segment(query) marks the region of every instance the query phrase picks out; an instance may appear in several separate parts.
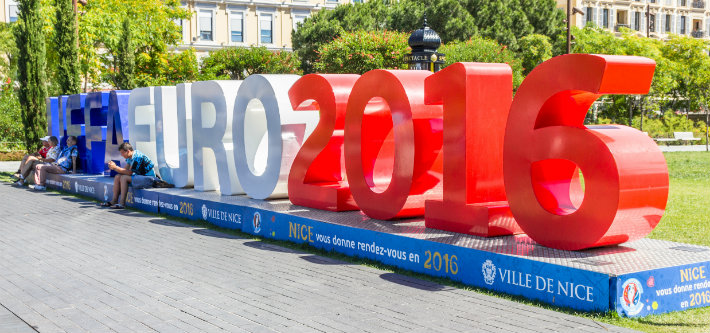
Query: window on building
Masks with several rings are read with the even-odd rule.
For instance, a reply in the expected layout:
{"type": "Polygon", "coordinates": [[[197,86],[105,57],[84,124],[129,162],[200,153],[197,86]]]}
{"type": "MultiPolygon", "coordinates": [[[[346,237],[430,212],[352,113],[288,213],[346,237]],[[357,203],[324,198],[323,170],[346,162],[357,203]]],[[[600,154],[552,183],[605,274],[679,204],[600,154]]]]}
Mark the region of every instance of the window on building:
{"type": "Polygon", "coordinates": [[[591,7],[587,7],[586,10],[586,22],[593,22],[593,8],[591,7]]]}
{"type": "Polygon", "coordinates": [[[680,34],[686,34],[686,18],[685,16],[681,16],[680,23],[680,34]]]}
{"type": "Polygon", "coordinates": [[[244,20],[244,16],[242,12],[231,12],[230,19],[230,34],[231,42],[240,42],[238,43],[244,42],[244,36],[243,32],[244,28],[243,24],[244,20]]]}
{"type": "Polygon", "coordinates": [[[602,20],[602,26],[605,28],[609,28],[609,9],[605,8],[603,9],[602,20]]]}
{"type": "Polygon", "coordinates": [[[261,43],[273,43],[273,18],[272,14],[260,14],[260,39],[261,43]]]}
{"type": "Polygon", "coordinates": [[[641,27],[640,28],[640,23],[641,13],[639,12],[634,12],[634,29],[638,31],[641,27]]]}
{"type": "Polygon", "coordinates": [[[213,12],[210,10],[200,10],[198,19],[199,23],[200,37],[201,40],[212,41],[213,39],[213,12]]]}
{"type": "Polygon", "coordinates": [[[294,18],[293,25],[294,25],[293,29],[296,30],[298,29],[298,25],[299,23],[302,24],[308,16],[306,15],[295,15],[294,18]]]}
{"type": "Polygon", "coordinates": [[[671,30],[671,16],[670,14],[666,14],[665,19],[665,32],[670,32],[671,30]]]}
{"type": "Polygon", "coordinates": [[[16,22],[18,18],[18,6],[16,5],[10,5],[8,6],[9,22],[16,22]]]}
{"type": "Polygon", "coordinates": [[[656,31],[655,24],[656,19],[656,15],[654,14],[650,14],[649,17],[649,23],[648,21],[649,26],[649,30],[652,31],[656,31]]]}
{"type": "Polygon", "coordinates": [[[680,0],[679,3],[680,6],[686,6],[687,4],[686,2],[688,1],[684,0],[680,0]]]}

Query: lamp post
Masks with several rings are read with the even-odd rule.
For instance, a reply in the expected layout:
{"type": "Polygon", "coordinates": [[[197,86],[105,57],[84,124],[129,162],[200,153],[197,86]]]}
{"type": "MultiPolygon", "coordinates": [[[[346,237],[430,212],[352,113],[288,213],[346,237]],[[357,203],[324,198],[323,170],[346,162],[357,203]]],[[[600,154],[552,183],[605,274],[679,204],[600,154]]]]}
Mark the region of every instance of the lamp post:
{"type": "Polygon", "coordinates": [[[572,6],[572,0],[567,0],[566,13],[567,36],[567,54],[571,54],[571,42],[573,38],[571,34],[571,16],[574,14],[583,14],[584,12],[577,8],[572,6]]]}
{"type": "Polygon", "coordinates": [[[436,51],[441,44],[441,40],[438,34],[428,26],[426,17],[424,17],[424,22],[422,28],[416,30],[409,36],[408,43],[412,49],[412,53],[404,57],[409,69],[418,70],[428,70],[433,72],[437,72],[445,62],[445,55],[436,51]]]}

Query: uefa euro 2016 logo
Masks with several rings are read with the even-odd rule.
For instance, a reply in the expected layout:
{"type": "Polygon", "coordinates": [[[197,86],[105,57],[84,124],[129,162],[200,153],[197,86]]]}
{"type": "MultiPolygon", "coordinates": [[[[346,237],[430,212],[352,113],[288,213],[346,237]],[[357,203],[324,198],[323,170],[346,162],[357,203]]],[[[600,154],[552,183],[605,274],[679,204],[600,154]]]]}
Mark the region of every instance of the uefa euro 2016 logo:
{"type": "Polygon", "coordinates": [[[643,292],[643,288],[640,282],[636,279],[631,278],[625,281],[622,287],[622,295],[619,300],[621,305],[623,309],[627,315],[632,316],[636,315],[641,312],[643,308],[643,304],[641,301],[641,296],[643,292]]]}
{"type": "Polygon", "coordinates": [[[208,210],[205,204],[203,204],[201,210],[203,218],[203,220],[207,220],[208,214],[208,210]]]}
{"type": "Polygon", "coordinates": [[[255,212],[253,218],[253,227],[254,233],[258,234],[261,230],[261,217],[259,212],[255,212]]]}
{"type": "Polygon", "coordinates": [[[495,279],[496,271],[496,267],[492,262],[491,260],[487,260],[483,263],[482,267],[482,271],[484,280],[486,284],[491,285],[494,283],[495,279]]]}

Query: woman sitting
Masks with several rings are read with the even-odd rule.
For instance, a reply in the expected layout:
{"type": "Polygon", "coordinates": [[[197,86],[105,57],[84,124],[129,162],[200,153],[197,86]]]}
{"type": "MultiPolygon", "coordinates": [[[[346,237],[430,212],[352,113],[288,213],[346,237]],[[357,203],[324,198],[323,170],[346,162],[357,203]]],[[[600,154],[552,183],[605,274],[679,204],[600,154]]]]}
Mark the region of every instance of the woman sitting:
{"type": "Polygon", "coordinates": [[[110,202],[101,203],[101,206],[119,209],[124,208],[128,189],[130,183],[137,189],[152,187],[155,177],[154,166],[152,161],[140,151],[134,149],[128,142],[123,142],[118,149],[121,156],[125,158],[126,164],[125,168],[120,167],[111,160],[108,164],[109,168],[117,173],[114,180],[113,192],[113,196],[110,202]]]}
{"type": "Polygon", "coordinates": [[[29,154],[24,155],[21,161],[20,166],[15,174],[12,175],[12,177],[19,180],[23,180],[27,176],[24,171],[28,169],[30,170],[35,168],[34,167],[28,168],[27,165],[34,164],[33,162],[46,158],[47,153],[52,147],[50,141],[50,136],[45,136],[40,139],[42,144],[42,148],[36,152],[29,154]]]}

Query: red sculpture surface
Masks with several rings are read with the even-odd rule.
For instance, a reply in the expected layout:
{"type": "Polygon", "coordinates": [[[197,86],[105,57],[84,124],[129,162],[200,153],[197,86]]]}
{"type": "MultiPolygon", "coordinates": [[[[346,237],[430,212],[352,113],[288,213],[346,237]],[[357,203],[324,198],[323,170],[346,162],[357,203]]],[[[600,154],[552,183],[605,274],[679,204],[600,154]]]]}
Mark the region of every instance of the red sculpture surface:
{"type": "Polygon", "coordinates": [[[289,96],[293,109],[298,111],[302,103],[314,100],[320,114],[320,120],[313,132],[303,144],[294,161],[289,174],[288,191],[291,202],[295,204],[324,210],[337,211],[356,210],[358,209],[353,199],[347,182],[343,178],[344,171],[341,166],[341,159],[343,143],[343,131],[346,107],[347,101],[354,84],[360,76],[355,74],[341,75],[331,75],[309,74],[298,80],[289,91],[289,96]]]}
{"type": "Polygon", "coordinates": [[[425,82],[425,100],[426,104],[443,105],[444,118],[443,147],[443,200],[427,200],[425,216],[425,227],[483,236],[495,236],[522,232],[512,217],[506,198],[503,180],[503,143],[506,123],[512,99],[512,70],[505,64],[473,63],[456,63],[428,77],[425,82]]]}
{"type": "Polygon", "coordinates": [[[504,161],[505,188],[512,212],[517,222],[530,237],[540,244],[558,249],[575,250],[622,243],[644,237],[658,224],[665,208],[668,194],[668,172],[664,157],[652,139],[638,130],[623,125],[583,126],[584,118],[591,104],[602,94],[646,94],[650,87],[655,67],[653,60],[639,57],[573,54],[553,58],[540,65],[529,74],[518,90],[512,105],[505,132],[504,161]],[[583,188],[579,181],[578,167],[584,176],[583,188]]]}
{"type": "Polygon", "coordinates": [[[361,210],[370,217],[378,219],[388,219],[424,215],[424,200],[441,197],[441,164],[437,163],[442,143],[442,110],[440,106],[428,106],[424,104],[424,79],[432,73],[426,71],[390,70],[373,70],[362,75],[355,85],[348,101],[345,123],[345,161],[347,177],[353,197],[361,210]]]}

